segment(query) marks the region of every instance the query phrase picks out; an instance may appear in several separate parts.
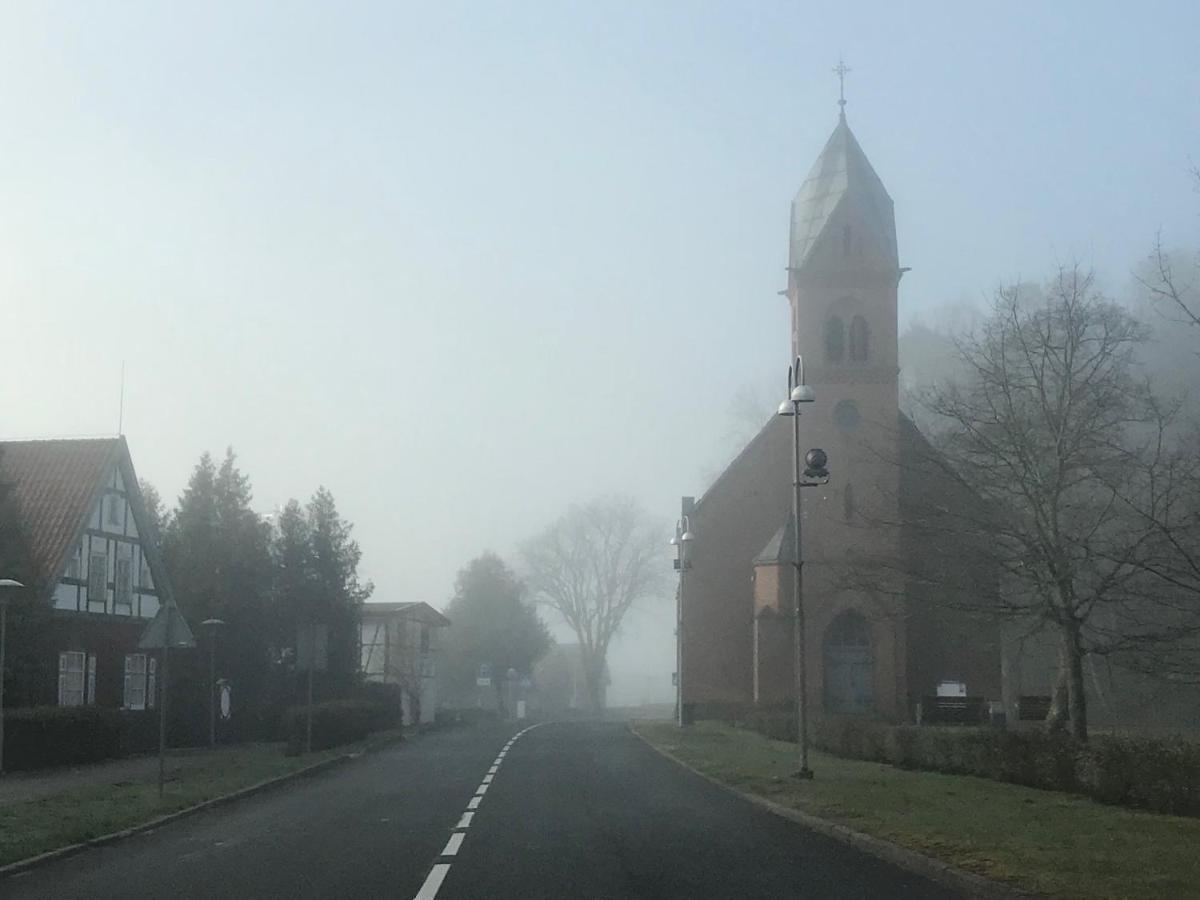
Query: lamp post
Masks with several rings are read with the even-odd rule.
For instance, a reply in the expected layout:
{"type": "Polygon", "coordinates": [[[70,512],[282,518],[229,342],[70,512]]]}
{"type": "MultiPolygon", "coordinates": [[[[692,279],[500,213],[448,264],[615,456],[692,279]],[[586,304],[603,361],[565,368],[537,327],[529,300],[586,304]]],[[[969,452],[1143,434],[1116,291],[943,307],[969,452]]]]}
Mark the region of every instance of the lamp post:
{"type": "Polygon", "coordinates": [[[7,613],[9,596],[12,591],[24,588],[22,583],[13,579],[5,578],[0,580],[0,775],[3,775],[4,731],[4,689],[7,613]]]}
{"type": "Polygon", "coordinates": [[[208,635],[210,651],[210,748],[216,748],[216,719],[217,687],[215,669],[215,662],[217,638],[219,631],[228,623],[218,618],[210,618],[203,621],[201,625],[208,635]]]}
{"type": "Polygon", "coordinates": [[[682,627],[683,599],[686,571],[691,568],[690,551],[696,535],[691,531],[689,516],[685,515],[677,521],[675,537],[669,543],[676,548],[676,558],[673,565],[679,574],[679,584],[677,594],[676,649],[677,724],[680,728],[688,724],[684,717],[682,669],[682,627]]]}
{"type": "Polygon", "coordinates": [[[811,403],[816,399],[813,390],[804,381],[802,357],[797,356],[795,363],[788,371],[788,398],[779,405],[778,415],[793,416],[793,490],[792,507],[793,523],[794,605],[793,644],[797,726],[800,751],[800,768],[795,774],[797,778],[810,779],[814,776],[808,764],[807,680],[806,663],[806,634],[802,590],[801,488],[827,482],[826,455],[823,450],[814,448],[806,454],[806,467],[802,473],[809,481],[802,480],[799,421],[802,403],[811,403]]]}

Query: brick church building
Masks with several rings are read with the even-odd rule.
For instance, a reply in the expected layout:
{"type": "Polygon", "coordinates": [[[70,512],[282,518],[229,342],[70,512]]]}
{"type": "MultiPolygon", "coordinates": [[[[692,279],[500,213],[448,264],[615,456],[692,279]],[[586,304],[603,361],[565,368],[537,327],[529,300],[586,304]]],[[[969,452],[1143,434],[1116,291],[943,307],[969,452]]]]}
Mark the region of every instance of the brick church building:
{"type": "MultiPolygon", "coordinates": [[[[844,112],[792,204],[787,291],[791,312],[791,351],[804,359],[806,382],[815,390],[815,402],[802,405],[801,448],[821,447],[829,454],[830,483],[804,490],[802,526],[809,715],[865,715],[893,721],[910,721],[920,698],[933,694],[939,681],[962,682],[969,695],[1001,699],[1000,630],[951,609],[936,583],[905,581],[904,567],[886,565],[898,555],[935,554],[934,563],[961,564],[962,549],[925,546],[902,527],[908,507],[943,492],[942,503],[964,503],[930,463],[934,452],[898,409],[897,294],[904,270],[899,264],[893,202],[850,129],[844,112]],[[869,569],[883,574],[871,581],[852,577],[856,571],[869,569]]],[[[680,662],[683,700],[699,718],[732,715],[751,707],[782,707],[793,698],[791,477],[792,427],[789,417],[773,416],[697,502],[683,500],[696,539],[683,585],[680,662]]]]}

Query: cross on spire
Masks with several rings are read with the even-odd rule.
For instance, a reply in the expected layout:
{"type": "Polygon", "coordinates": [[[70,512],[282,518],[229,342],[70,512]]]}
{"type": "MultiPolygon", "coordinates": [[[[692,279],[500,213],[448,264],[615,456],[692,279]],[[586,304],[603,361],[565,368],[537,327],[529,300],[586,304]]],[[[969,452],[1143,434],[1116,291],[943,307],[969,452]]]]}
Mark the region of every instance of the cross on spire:
{"type": "Polygon", "coordinates": [[[843,59],[839,57],[838,65],[831,70],[839,77],[839,99],[838,104],[840,108],[841,115],[844,115],[844,110],[846,103],[844,92],[844,83],[845,75],[853,70],[846,66],[843,59]]]}

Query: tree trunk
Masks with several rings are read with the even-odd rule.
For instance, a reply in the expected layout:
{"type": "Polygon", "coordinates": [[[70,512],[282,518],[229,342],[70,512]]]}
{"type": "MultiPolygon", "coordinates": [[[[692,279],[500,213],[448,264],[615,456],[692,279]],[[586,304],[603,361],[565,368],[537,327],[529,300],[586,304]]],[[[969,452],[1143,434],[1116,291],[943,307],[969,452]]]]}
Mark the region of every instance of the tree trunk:
{"type": "Polygon", "coordinates": [[[1068,694],[1072,736],[1080,741],[1087,741],[1088,735],[1086,702],[1083,666],[1084,656],[1081,644],[1078,622],[1072,620],[1063,634],[1067,657],[1068,687],[1068,694]]]}
{"type": "Polygon", "coordinates": [[[1065,643],[1065,639],[1060,639],[1057,676],[1051,697],[1051,704],[1045,721],[1047,732],[1057,732],[1065,730],[1066,722],[1069,712],[1069,665],[1065,643]]]}
{"type": "Polygon", "coordinates": [[[583,667],[584,671],[585,687],[590,712],[598,714],[604,710],[604,689],[603,682],[604,662],[602,658],[597,658],[598,655],[596,651],[588,649],[584,651],[583,667]]]}

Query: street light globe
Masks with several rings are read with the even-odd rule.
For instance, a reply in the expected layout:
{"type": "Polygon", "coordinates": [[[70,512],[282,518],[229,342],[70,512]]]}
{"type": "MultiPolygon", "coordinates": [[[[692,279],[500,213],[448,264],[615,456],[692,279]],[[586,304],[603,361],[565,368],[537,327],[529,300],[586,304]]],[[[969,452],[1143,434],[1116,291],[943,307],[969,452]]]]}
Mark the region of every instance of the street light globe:
{"type": "Polygon", "coordinates": [[[787,400],[781,402],[776,413],[781,416],[791,416],[794,412],[791,402],[787,400]]]}
{"type": "Polygon", "coordinates": [[[815,401],[815,395],[813,390],[809,385],[801,384],[794,387],[791,392],[790,398],[793,403],[801,402],[810,403],[815,401]]]}
{"type": "Polygon", "coordinates": [[[690,543],[695,541],[695,535],[690,531],[685,531],[680,538],[680,541],[686,544],[690,543]]]}

